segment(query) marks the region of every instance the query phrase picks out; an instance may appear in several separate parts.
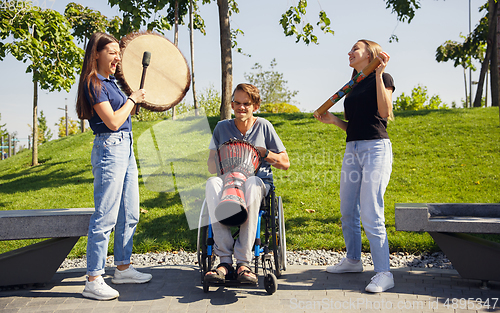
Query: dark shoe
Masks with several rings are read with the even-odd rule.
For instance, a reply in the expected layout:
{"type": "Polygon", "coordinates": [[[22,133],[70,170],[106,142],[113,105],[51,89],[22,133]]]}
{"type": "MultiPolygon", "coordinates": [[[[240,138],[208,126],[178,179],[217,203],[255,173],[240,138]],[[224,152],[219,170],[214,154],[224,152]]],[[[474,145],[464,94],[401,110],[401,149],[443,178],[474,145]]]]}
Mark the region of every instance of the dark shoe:
{"type": "Polygon", "coordinates": [[[251,271],[250,268],[249,264],[245,263],[241,263],[237,265],[237,280],[242,283],[247,283],[256,284],[258,281],[256,274],[251,271]],[[242,268],[241,272],[239,272],[241,267],[242,268]]]}
{"type": "Polygon", "coordinates": [[[204,279],[208,282],[225,283],[225,276],[231,272],[234,271],[233,266],[227,263],[220,263],[216,268],[206,273],[204,279]],[[226,274],[219,268],[225,268],[227,274],[226,274]]]}

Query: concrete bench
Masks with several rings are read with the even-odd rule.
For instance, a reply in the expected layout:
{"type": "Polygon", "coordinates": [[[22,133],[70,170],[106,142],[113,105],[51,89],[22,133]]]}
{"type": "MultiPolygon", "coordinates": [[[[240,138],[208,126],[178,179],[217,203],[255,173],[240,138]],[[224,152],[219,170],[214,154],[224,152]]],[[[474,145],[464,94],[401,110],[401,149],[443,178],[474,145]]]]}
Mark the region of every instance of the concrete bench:
{"type": "Polygon", "coordinates": [[[29,239],[52,238],[26,247],[0,254],[0,266],[2,273],[0,277],[0,286],[20,285],[27,284],[44,283],[50,281],[53,276],[68,254],[81,236],[87,236],[89,221],[95,208],[80,208],[77,209],[18,210],[0,211],[0,241],[29,239]]]}
{"type": "Polygon", "coordinates": [[[395,215],[396,231],[407,231],[428,232],[441,249],[452,263],[454,267],[463,278],[480,280],[484,282],[491,281],[500,281],[500,268],[498,264],[500,257],[500,244],[471,235],[471,233],[494,234],[500,234],[500,204],[437,204],[427,203],[407,204],[397,203],[395,207],[395,215]]]}

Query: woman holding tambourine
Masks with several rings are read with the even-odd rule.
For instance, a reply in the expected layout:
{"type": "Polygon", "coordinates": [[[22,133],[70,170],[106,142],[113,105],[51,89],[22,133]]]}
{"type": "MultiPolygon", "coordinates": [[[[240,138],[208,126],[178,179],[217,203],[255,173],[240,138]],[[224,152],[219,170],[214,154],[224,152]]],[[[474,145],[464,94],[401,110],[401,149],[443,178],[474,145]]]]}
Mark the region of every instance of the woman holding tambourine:
{"type": "MultiPolygon", "coordinates": [[[[389,251],[384,214],[384,194],[389,181],[392,168],[392,148],[387,131],[387,120],[392,118],[392,94],[395,88],[392,77],[384,71],[390,57],[377,43],[367,40],[358,40],[349,53],[349,66],[353,68],[353,80],[343,88],[340,97],[347,94],[344,103],[344,113],[345,121],[328,112],[316,111],[314,115],[321,122],[335,125],[347,132],[346,147],[342,167],[340,182],[341,217],[343,233],[348,256],[335,265],[327,267],[326,271],[330,273],[363,272],[361,257],[361,235],[360,218],[370,244],[372,258],[376,274],[365,288],[367,292],[382,292],[394,287],[393,276],[390,272],[389,251]],[[374,63],[375,72],[366,73],[366,68],[374,63]]],[[[334,104],[335,94],[330,100],[334,104]]]]}
{"type": "Polygon", "coordinates": [[[83,296],[99,300],[109,300],[119,296],[118,291],[107,285],[102,278],[105,268],[110,233],[114,228],[114,262],[117,266],[112,279],[113,284],[136,283],[146,283],[152,278],[151,274],[137,272],[130,264],[133,245],[133,237],[139,218],[139,198],[138,171],[133,150],[132,125],[130,116],[137,104],[145,100],[145,89],[134,91],[128,98],[118,87],[113,76],[121,59],[119,42],[113,36],[99,32],[92,35],[87,46],[79,82],[77,102],[77,111],[79,119],[87,119],[95,135],[91,158],[92,170],[94,177],[94,196],[95,212],[90,218],[87,248],[87,278],[83,296]]]}

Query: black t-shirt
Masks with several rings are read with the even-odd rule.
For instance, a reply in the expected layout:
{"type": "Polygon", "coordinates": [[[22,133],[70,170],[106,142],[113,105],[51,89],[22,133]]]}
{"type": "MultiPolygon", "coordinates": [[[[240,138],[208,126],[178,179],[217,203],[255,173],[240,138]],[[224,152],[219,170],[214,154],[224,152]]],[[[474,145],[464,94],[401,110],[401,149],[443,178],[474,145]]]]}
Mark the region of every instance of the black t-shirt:
{"type": "MultiPolygon", "coordinates": [[[[371,73],[355,87],[346,97],[344,103],[345,117],[348,121],[348,125],[346,130],[347,136],[346,141],[382,139],[388,139],[389,137],[386,130],[387,126],[387,118],[382,118],[378,111],[376,89],[376,84],[375,73],[371,73]]],[[[391,75],[384,72],[382,77],[385,87],[392,87],[394,92],[395,87],[393,79],[391,75]]]]}

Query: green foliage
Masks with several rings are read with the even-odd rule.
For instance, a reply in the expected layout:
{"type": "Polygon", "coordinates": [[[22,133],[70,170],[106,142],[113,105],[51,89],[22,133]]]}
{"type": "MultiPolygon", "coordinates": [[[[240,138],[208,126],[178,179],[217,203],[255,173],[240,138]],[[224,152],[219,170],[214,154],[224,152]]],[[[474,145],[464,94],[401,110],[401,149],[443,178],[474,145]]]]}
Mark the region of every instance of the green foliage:
{"type": "Polygon", "coordinates": [[[260,113],[297,113],[301,110],[294,105],[293,105],[286,103],[269,103],[267,104],[263,104],[259,110],[260,113]]]}
{"type": "Polygon", "coordinates": [[[215,117],[220,115],[220,108],[222,101],[220,92],[212,85],[208,86],[210,87],[204,89],[201,94],[198,95],[198,99],[199,107],[205,111],[206,116],[215,117]]]}
{"type": "MultiPolygon", "coordinates": [[[[8,134],[8,133],[7,129],[3,128],[7,125],[5,124],[0,124],[0,137],[1,137],[8,134]]],[[[1,119],[1,112],[0,114],[0,121],[1,119]]]]}
{"type": "MultiPolygon", "coordinates": [[[[487,14],[481,18],[478,24],[472,32],[466,36],[460,35],[460,37],[464,40],[462,43],[455,41],[448,40],[442,45],[437,48],[436,53],[436,61],[441,62],[454,61],[454,67],[461,66],[465,69],[469,68],[475,71],[476,69],[472,61],[475,60],[482,62],[485,56],[488,33],[488,16],[487,14]]],[[[488,11],[488,4],[481,6],[479,11],[488,11]]]]}
{"type": "Polygon", "coordinates": [[[472,60],[474,59],[477,60],[482,61],[484,58],[486,47],[485,42],[477,45],[471,45],[470,40],[469,42],[470,37],[460,36],[465,39],[465,43],[461,43],[454,41],[448,40],[442,45],[437,48],[436,53],[436,61],[441,62],[454,61],[454,67],[461,66],[465,69],[469,68],[475,72],[476,68],[472,60]]]}
{"type": "MultiPolygon", "coordinates": [[[[38,140],[38,145],[43,144],[49,141],[53,136],[53,135],[50,129],[47,125],[46,118],[44,115],[43,111],[44,110],[40,111],[40,117],[37,118],[38,122],[37,124],[38,140]]],[[[32,134],[33,132],[33,128],[31,124],[27,124],[30,129],[30,133],[32,134]]]]}
{"type": "MultiPolygon", "coordinates": [[[[302,41],[308,45],[312,42],[313,43],[318,44],[318,40],[317,36],[313,34],[314,28],[310,23],[302,23],[302,19],[305,18],[307,11],[307,0],[299,0],[296,6],[291,6],[286,12],[282,14],[280,21],[285,34],[285,36],[296,36],[296,42],[302,41]]],[[[331,22],[325,11],[321,10],[319,13],[319,20],[317,24],[324,33],[334,34],[330,27],[331,22]]]]}
{"type": "MultiPolygon", "coordinates": [[[[221,98],[220,92],[212,85],[208,86],[210,87],[204,89],[201,94],[197,95],[199,108],[203,110],[206,116],[210,117],[219,116],[220,112],[221,98]]],[[[155,112],[144,109],[141,109],[139,114],[131,116],[133,121],[158,121],[171,118],[172,116],[172,110],[161,112],[155,112]]],[[[177,115],[185,113],[194,110],[193,105],[187,103],[183,101],[175,106],[177,115]]]]}
{"type": "Polygon", "coordinates": [[[167,112],[158,112],[152,111],[142,108],[141,108],[138,114],[132,115],[132,121],[143,121],[141,122],[150,121],[156,121],[165,119],[168,117],[167,112]]]}
{"type": "Polygon", "coordinates": [[[420,0],[386,0],[386,9],[392,8],[392,13],[396,13],[398,20],[403,22],[407,21],[409,24],[415,15],[415,11],[420,8],[420,0]]]}
{"type": "MultiPolygon", "coordinates": [[[[498,108],[472,108],[471,109],[403,111],[395,112],[396,118],[388,130],[393,145],[394,161],[390,182],[385,195],[385,215],[390,251],[432,252],[439,249],[427,233],[395,231],[394,203],[499,203],[500,168],[497,161],[500,156],[500,129],[498,125],[498,108]]],[[[320,123],[309,113],[289,114],[261,114],[272,123],[287,149],[291,163],[289,171],[273,170],[278,194],[284,203],[288,247],[292,250],[317,249],[344,250],[344,245],[340,219],[339,194],[340,171],[345,147],[345,133],[334,126],[320,123]],[[310,213],[305,210],[310,208],[316,212],[310,213]]],[[[40,147],[40,167],[30,167],[31,152],[26,150],[0,163],[0,200],[0,210],[12,210],[93,207],[93,180],[90,161],[93,136],[90,132],[48,142],[40,147]]],[[[134,239],[134,253],[154,251],[167,251],[183,249],[193,252],[196,248],[196,230],[189,230],[179,194],[148,191],[140,175],[140,205],[143,210],[134,239]]],[[[135,139],[153,126],[155,122],[134,122],[133,129],[135,139]]],[[[0,253],[26,244],[31,241],[1,241],[0,253]]],[[[82,237],[71,253],[72,257],[85,255],[86,237],[82,237]]],[[[369,251],[368,242],[363,232],[363,251],[369,251]]],[[[213,117],[208,119],[212,129],[220,119],[213,117]]]]}
{"type": "MultiPolygon", "coordinates": [[[[468,95],[466,100],[465,101],[462,97],[460,103],[461,101],[462,108],[466,108],[470,107],[470,98],[468,95]]],[[[486,98],[484,97],[481,98],[481,103],[480,107],[486,107],[486,98]]],[[[456,104],[455,105],[456,107],[456,104]]]]}
{"type": "MultiPolygon", "coordinates": [[[[59,122],[54,125],[58,127],[58,138],[62,138],[66,136],[66,120],[65,116],[63,116],[59,118],[59,122]]],[[[68,124],[68,135],[70,136],[76,134],[80,132],[79,122],[70,118],[69,117],[68,124]]]]}
{"type": "Polygon", "coordinates": [[[46,116],[45,118],[44,114],[42,109],[40,112],[40,117],[38,117],[38,140],[39,144],[42,144],[47,142],[51,139],[53,135],[50,129],[47,125],[46,116]]]}
{"type": "Polygon", "coordinates": [[[291,91],[286,87],[287,81],[283,79],[283,74],[274,70],[277,65],[276,59],[273,59],[270,64],[270,70],[264,71],[262,66],[257,62],[252,68],[252,70],[257,72],[248,74],[244,72],[244,78],[250,83],[254,85],[259,89],[262,102],[262,104],[287,103],[291,102],[293,97],[295,97],[298,91],[291,91]]]}
{"type": "Polygon", "coordinates": [[[73,2],[71,2],[66,7],[64,14],[65,17],[71,25],[73,31],[73,35],[77,38],[80,43],[84,42],[90,38],[93,33],[98,32],[106,32],[113,35],[119,39],[119,27],[122,22],[120,18],[116,16],[110,20],[98,11],[73,2]]]}
{"type": "MultiPolygon", "coordinates": [[[[83,59],[83,50],[76,46],[70,33],[70,26],[67,20],[58,12],[48,9],[43,10],[26,2],[22,9],[9,9],[8,6],[0,11],[0,56],[0,61],[9,53],[23,63],[30,61],[26,73],[33,73],[33,81],[39,82],[41,88],[50,91],[59,91],[63,89],[68,92],[75,81],[77,72],[81,67],[83,59]],[[2,42],[10,36],[14,37],[12,42],[2,42]]],[[[18,4],[22,1],[14,1],[18,4]]]]}
{"type": "MultiPolygon", "coordinates": [[[[164,34],[166,31],[171,29],[175,22],[175,4],[177,1],[178,7],[178,24],[183,25],[183,17],[187,15],[189,8],[189,0],[159,0],[155,1],[139,0],[107,0],[111,6],[118,6],[123,13],[123,23],[120,28],[119,33],[120,37],[125,35],[131,32],[140,30],[142,26],[146,26],[148,30],[155,31],[164,34]],[[167,7],[167,15],[163,16],[158,13],[167,7]]],[[[206,35],[205,24],[201,16],[197,13],[198,7],[198,2],[193,0],[193,28],[198,30],[206,35]]],[[[209,3],[211,1],[203,0],[203,3],[209,3]]]]}
{"type": "Polygon", "coordinates": [[[439,95],[434,95],[430,98],[428,94],[427,87],[419,85],[414,87],[412,91],[411,96],[406,95],[404,92],[398,97],[394,103],[394,110],[401,110],[405,111],[412,110],[435,109],[444,109],[448,106],[440,99],[439,95]]]}

